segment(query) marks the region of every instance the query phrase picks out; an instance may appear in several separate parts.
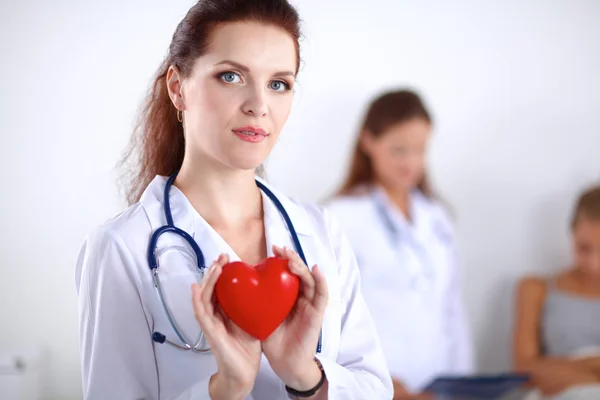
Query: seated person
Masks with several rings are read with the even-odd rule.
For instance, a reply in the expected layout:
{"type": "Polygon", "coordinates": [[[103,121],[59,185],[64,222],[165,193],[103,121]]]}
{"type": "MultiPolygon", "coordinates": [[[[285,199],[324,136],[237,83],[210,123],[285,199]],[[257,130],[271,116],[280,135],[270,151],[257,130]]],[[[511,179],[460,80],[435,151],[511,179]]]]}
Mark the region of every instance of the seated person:
{"type": "Polygon", "coordinates": [[[535,388],[529,398],[563,398],[600,399],[600,186],[581,194],[574,211],[571,224],[573,245],[573,266],[551,278],[529,277],[525,278],[519,283],[514,338],[514,359],[516,370],[530,374],[535,388]]]}

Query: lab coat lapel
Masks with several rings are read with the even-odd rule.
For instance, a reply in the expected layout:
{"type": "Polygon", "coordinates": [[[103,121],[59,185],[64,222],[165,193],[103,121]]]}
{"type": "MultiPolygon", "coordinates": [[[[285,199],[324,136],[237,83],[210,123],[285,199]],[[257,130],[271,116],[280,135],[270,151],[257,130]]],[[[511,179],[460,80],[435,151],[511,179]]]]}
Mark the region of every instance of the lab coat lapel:
{"type": "MultiPolygon", "coordinates": [[[[140,198],[140,202],[144,207],[153,231],[167,224],[164,207],[164,190],[168,177],[162,176],[156,176],[148,186],[140,198]]],[[[181,191],[173,185],[169,193],[170,209],[175,226],[187,232],[193,236],[195,227],[194,220],[193,209],[181,191]]],[[[164,237],[170,237],[176,235],[171,235],[165,234],[164,237]]]]}
{"type": "Polygon", "coordinates": [[[428,206],[426,198],[417,190],[413,191],[410,196],[410,221],[395,207],[385,193],[382,188],[377,188],[376,196],[382,203],[396,231],[397,249],[403,262],[403,268],[411,284],[421,285],[422,284],[429,286],[432,282],[427,283],[425,277],[433,278],[432,272],[432,255],[429,253],[431,240],[430,229],[432,214],[428,206]]]}
{"type": "MultiPolygon", "coordinates": [[[[200,247],[204,260],[204,266],[209,267],[218,257],[222,253],[229,254],[231,262],[239,260],[237,256],[221,237],[197,212],[184,194],[176,186],[172,186],[169,195],[171,213],[173,218],[174,225],[191,235],[200,247]]],[[[153,231],[167,223],[164,211],[164,188],[168,177],[156,176],[142,196],[141,201],[146,209],[153,231]]],[[[186,249],[190,248],[186,241],[177,235],[168,233],[161,236],[158,247],[179,246],[186,249]]]]}
{"type": "MultiPolygon", "coordinates": [[[[263,202],[265,231],[267,247],[267,253],[270,257],[274,255],[272,249],[273,245],[281,247],[288,247],[298,252],[293,243],[290,226],[288,227],[283,217],[282,213],[271,199],[263,192],[263,202]]],[[[271,190],[280,202],[287,213],[297,234],[308,263],[310,263],[309,254],[311,255],[313,230],[310,224],[305,210],[299,205],[283,195],[259,178],[256,178],[270,190],[271,190]]]]}
{"type": "Polygon", "coordinates": [[[194,220],[195,230],[195,234],[194,238],[200,247],[204,255],[206,268],[210,266],[222,254],[228,254],[230,262],[240,261],[239,257],[227,243],[197,212],[190,204],[191,209],[192,208],[195,215],[194,220]]]}
{"type": "Polygon", "coordinates": [[[273,246],[286,247],[296,250],[294,247],[291,235],[284,220],[276,207],[267,196],[263,194],[265,232],[267,249],[267,253],[269,257],[274,256],[273,250],[273,246]]]}
{"type": "Polygon", "coordinates": [[[410,202],[412,222],[411,227],[413,239],[417,242],[419,246],[424,247],[426,243],[431,240],[430,237],[432,212],[428,208],[427,200],[419,191],[414,191],[411,195],[410,202]]]}
{"type": "MultiPolygon", "coordinates": [[[[335,359],[339,350],[339,334],[341,327],[341,321],[345,308],[341,300],[338,271],[336,267],[336,261],[324,247],[315,231],[315,226],[311,222],[312,215],[306,208],[273,190],[274,193],[280,201],[288,214],[296,231],[306,259],[307,265],[309,269],[318,264],[327,281],[329,302],[325,312],[322,330],[322,342],[321,355],[331,359],[335,359]]],[[[273,255],[271,249],[272,245],[285,246],[295,250],[291,234],[280,212],[272,201],[265,195],[264,200],[266,238],[269,247],[270,255],[273,255]]]]}

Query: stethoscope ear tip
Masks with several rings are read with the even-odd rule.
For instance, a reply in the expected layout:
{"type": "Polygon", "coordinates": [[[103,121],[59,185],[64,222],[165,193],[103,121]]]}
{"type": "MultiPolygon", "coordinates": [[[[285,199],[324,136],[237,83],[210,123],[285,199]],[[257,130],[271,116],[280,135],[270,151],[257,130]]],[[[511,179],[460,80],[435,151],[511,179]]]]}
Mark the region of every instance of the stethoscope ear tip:
{"type": "Polygon", "coordinates": [[[166,338],[167,337],[159,332],[153,332],[152,336],[152,340],[158,343],[164,344],[163,343],[165,342],[166,338]]]}

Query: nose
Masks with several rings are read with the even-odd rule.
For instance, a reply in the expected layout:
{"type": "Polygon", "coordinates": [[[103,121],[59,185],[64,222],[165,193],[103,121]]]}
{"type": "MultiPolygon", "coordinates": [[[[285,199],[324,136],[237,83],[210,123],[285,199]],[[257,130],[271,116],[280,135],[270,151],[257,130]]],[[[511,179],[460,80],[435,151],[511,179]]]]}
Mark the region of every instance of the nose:
{"type": "Polygon", "coordinates": [[[268,108],[266,94],[264,91],[259,88],[250,88],[249,90],[248,97],[242,106],[242,110],[245,114],[258,117],[265,117],[268,113],[268,108]]]}

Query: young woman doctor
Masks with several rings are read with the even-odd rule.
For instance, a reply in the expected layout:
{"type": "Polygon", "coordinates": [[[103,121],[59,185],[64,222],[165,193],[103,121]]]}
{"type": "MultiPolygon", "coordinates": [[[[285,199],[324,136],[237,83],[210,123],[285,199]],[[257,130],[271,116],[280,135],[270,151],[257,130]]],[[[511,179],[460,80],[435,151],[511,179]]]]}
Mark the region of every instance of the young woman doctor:
{"type": "Polygon", "coordinates": [[[431,118],[418,95],[410,91],[403,90],[386,93],[374,100],[368,109],[354,153],[348,177],[338,194],[327,204],[341,222],[355,252],[361,272],[364,295],[374,319],[394,384],[394,391],[396,399],[417,397],[427,383],[440,374],[469,374],[473,367],[471,343],[460,293],[459,274],[453,230],[449,219],[441,204],[433,198],[425,180],[424,168],[425,153],[431,130],[431,118]]]}
{"type": "Polygon", "coordinates": [[[166,60],[158,72],[142,116],[140,146],[141,161],[131,189],[132,206],[95,230],[86,240],[77,263],[76,276],[79,303],[84,399],[277,399],[298,398],[329,399],[391,399],[392,384],[371,318],[361,294],[359,275],[353,253],[337,222],[321,209],[290,200],[255,176],[256,170],[271,152],[291,109],[294,83],[299,63],[297,13],[286,0],[201,0],[191,8],[175,31],[166,60]],[[226,262],[240,260],[253,264],[273,255],[287,258],[301,282],[301,294],[291,315],[263,342],[252,337],[228,320],[215,302],[214,288],[226,262]],[[182,235],[168,233],[148,247],[154,232],[166,224],[185,231],[194,241],[191,247],[182,235]],[[198,286],[196,244],[210,266],[198,286]],[[156,285],[148,263],[149,251],[158,257],[160,283],[156,285]],[[199,331],[205,334],[196,348],[209,351],[182,350],[187,342],[193,347],[199,331]],[[300,258],[296,237],[311,269],[300,258]],[[171,188],[168,178],[176,176],[171,188]],[[279,204],[266,193],[272,193],[279,204]]]}

